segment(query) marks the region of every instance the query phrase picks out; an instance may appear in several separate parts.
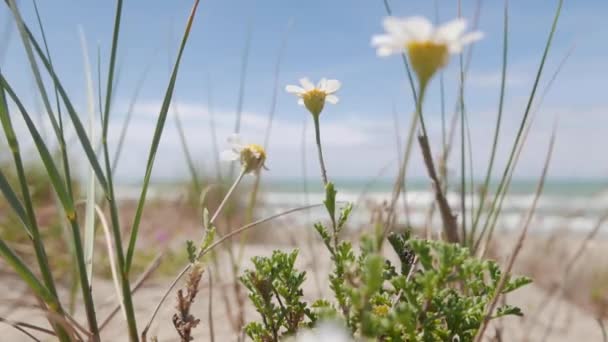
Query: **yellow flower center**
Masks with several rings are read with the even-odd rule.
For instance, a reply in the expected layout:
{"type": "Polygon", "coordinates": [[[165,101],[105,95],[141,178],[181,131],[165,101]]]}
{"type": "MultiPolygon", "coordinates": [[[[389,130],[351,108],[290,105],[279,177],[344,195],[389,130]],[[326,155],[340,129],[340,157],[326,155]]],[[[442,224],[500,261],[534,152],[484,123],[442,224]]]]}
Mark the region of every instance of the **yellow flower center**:
{"type": "Polygon", "coordinates": [[[323,91],[317,89],[313,89],[301,95],[306,107],[313,115],[318,116],[324,108],[325,99],[327,94],[323,91]]]}
{"type": "Polygon", "coordinates": [[[388,306],[384,304],[380,305],[375,305],[372,310],[373,310],[374,314],[383,317],[387,315],[388,315],[389,310],[389,306],[388,306]]]}
{"type": "Polygon", "coordinates": [[[241,163],[246,170],[246,172],[256,172],[260,170],[264,165],[266,157],[266,153],[263,147],[257,144],[248,144],[241,150],[240,155],[240,159],[241,163]]]}
{"type": "Polygon", "coordinates": [[[423,82],[427,82],[434,74],[438,70],[444,67],[449,62],[449,53],[447,45],[433,42],[431,41],[415,41],[409,43],[407,46],[407,51],[410,62],[420,81],[423,82]]]}

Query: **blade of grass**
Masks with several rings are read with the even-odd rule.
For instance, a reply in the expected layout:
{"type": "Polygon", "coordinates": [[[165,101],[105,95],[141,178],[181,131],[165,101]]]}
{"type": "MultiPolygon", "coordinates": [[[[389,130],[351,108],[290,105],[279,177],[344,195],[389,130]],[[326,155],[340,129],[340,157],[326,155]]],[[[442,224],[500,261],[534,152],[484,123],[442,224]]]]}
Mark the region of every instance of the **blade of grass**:
{"type": "Polygon", "coordinates": [[[19,99],[5,79],[3,74],[0,71],[0,84],[4,88],[18,108],[22,116],[38,150],[50,180],[64,208],[65,214],[71,226],[75,250],[75,255],[79,270],[80,280],[86,312],[90,330],[93,335],[95,340],[99,340],[96,318],[93,300],[87,276],[81,237],[76,213],[72,199],[68,194],[59,172],[47,147],[41,137],[30,116],[19,99]]]}
{"type": "Polygon", "coordinates": [[[43,103],[48,115],[49,120],[58,139],[60,140],[62,135],[60,128],[54,114],[40,73],[31,47],[28,43],[28,39],[23,20],[16,4],[15,0],[6,0],[8,6],[16,22],[28,59],[29,64],[41,97],[43,103]]]}
{"type": "MultiPolygon", "coordinates": [[[[510,183],[522,150],[526,141],[535,118],[545,98],[563,67],[570,56],[574,48],[574,46],[569,49],[551,77],[538,101],[536,106],[530,117],[529,122],[525,129],[522,139],[522,141],[515,156],[513,165],[509,173],[508,180],[505,186],[506,190],[510,188],[510,183]]],[[[491,239],[497,223],[508,190],[502,192],[497,209],[489,214],[493,214],[492,218],[492,222],[489,227],[489,232],[485,239],[485,246],[486,248],[491,239]]],[[[479,241],[476,242],[477,245],[484,235],[480,233],[479,241]]],[[[481,255],[485,255],[485,248],[481,254],[481,255]]],[[[481,232],[485,234],[485,231],[481,232]]]]}
{"type": "MultiPolygon", "coordinates": [[[[59,151],[61,158],[65,179],[67,192],[73,202],[73,195],[72,182],[63,121],[63,116],[57,86],[54,84],[54,92],[59,130],[59,135],[56,136],[59,142],[59,151]]],[[[36,0],[32,0],[38,25],[42,38],[45,50],[45,54],[49,62],[50,69],[53,69],[50,51],[40,13],[36,0]]],[[[72,274],[70,293],[70,299],[68,305],[69,312],[74,312],[74,306],[79,284],[78,281],[78,271],[77,266],[78,262],[74,262],[71,270],[72,274]]],[[[70,242],[70,230],[69,225],[66,219],[60,219],[64,234],[64,237],[70,250],[72,256],[76,255],[74,246],[70,242]]],[[[44,86],[38,83],[38,88],[43,99],[48,99],[44,86]]],[[[43,101],[47,110],[47,115],[54,117],[52,110],[48,105],[48,101],[43,101]]],[[[31,55],[31,47],[26,47],[28,54],[28,59],[31,55]]],[[[39,114],[39,119],[42,120],[42,110],[38,108],[39,114]]],[[[39,75],[39,71],[37,68],[33,70],[34,75],[39,75]]],[[[58,213],[61,217],[61,206],[57,205],[58,213]]],[[[43,139],[46,140],[46,135],[43,129],[43,139]]],[[[58,198],[54,196],[55,201],[58,205],[58,198]]],[[[35,80],[38,81],[39,77],[35,77],[35,80]]],[[[36,66],[35,62],[31,63],[36,66]]]]}
{"type": "Polygon", "coordinates": [[[221,184],[222,180],[222,176],[220,158],[220,154],[218,146],[218,141],[216,131],[216,125],[214,112],[213,101],[213,92],[212,86],[211,77],[208,73],[207,78],[207,104],[209,119],[209,124],[213,154],[217,176],[217,179],[221,184]]]}
{"type": "MultiPolygon", "coordinates": [[[[464,87],[463,53],[459,54],[459,93],[458,98],[460,117],[460,147],[461,145],[460,154],[460,190],[461,224],[460,242],[461,240],[465,245],[467,240],[466,232],[466,185],[466,152],[465,129],[466,122],[465,115],[466,117],[464,98],[464,87]]],[[[461,9],[462,1],[458,0],[457,5],[458,18],[462,17],[461,9]]]]}
{"type": "MultiPolygon", "coordinates": [[[[92,283],[95,229],[95,200],[96,196],[95,185],[96,187],[94,170],[89,167],[85,196],[86,198],[84,232],[84,248],[85,262],[87,266],[87,276],[90,282],[92,283]]],[[[83,59],[85,79],[85,85],[87,90],[87,94],[89,118],[89,136],[91,141],[95,141],[95,94],[91,72],[91,68],[88,53],[87,40],[83,29],[79,26],[79,31],[83,55],[83,59]]]]}
{"type": "Polygon", "coordinates": [[[152,170],[156,154],[164,126],[171,101],[181,59],[189,35],[199,2],[199,0],[195,0],[194,4],[187,22],[172,73],[160,111],[148,159],[141,195],[138,204],[133,224],[131,231],[130,238],[124,270],[128,275],[132,260],[140,222],[152,170]]]}
{"type": "Polygon", "coordinates": [[[26,232],[30,238],[34,238],[33,237],[31,230],[29,226],[29,220],[26,216],[25,210],[16,194],[8,182],[2,171],[0,169],[0,190],[11,207],[15,212],[19,218],[26,232]]]}
{"type": "MultiPolygon", "coordinates": [[[[57,303],[56,309],[57,313],[63,314],[63,309],[60,305],[54,280],[42,238],[40,234],[36,216],[22,160],[18,141],[10,119],[4,87],[3,84],[0,88],[0,119],[12,153],[25,205],[25,210],[21,205],[16,195],[2,174],[0,186],[5,197],[27,228],[26,229],[32,240],[37,260],[45,285],[54,297],[57,303]]],[[[57,334],[58,338],[62,341],[68,341],[68,334],[61,327],[50,322],[57,334]]],[[[0,76],[3,74],[0,69],[0,76]]]]}
{"type": "MultiPolygon", "coordinates": [[[[252,36],[252,22],[250,21],[247,27],[247,35],[245,41],[245,46],[242,55],[241,66],[239,80],[239,87],[236,110],[234,133],[240,133],[241,119],[244,101],[246,80],[249,58],[249,53],[251,44],[252,36]]],[[[230,165],[229,179],[233,179],[235,170],[235,162],[230,165]]]]}
{"type": "MultiPolygon", "coordinates": [[[[196,194],[195,198],[198,198],[201,194],[202,190],[201,179],[202,179],[195,165],[187,140],[185,132],[183,128],[181,117],[178,108],[177,94],[173,94],[174,100],[172,104],[174,122],[177,130],[181,146],[191,178],[191,184],[194,188],[196,194]]],[[[168,58],[169,76],[172,68],[171,61],[174,59],[170,52],[168,58]]],[[[172,40],[173,33],[169,33],[169,40],[172,40]]]]}
{"type": "Polygon", "coordinates": [[[177,129],[180,142],[186,161],[191,177],[192,184],[197,195],[197,199],[200,195],[202,190],[201,182],[201,178],[196,168],[192,155],[190,151],[180,117],[178,109],[177,101],[172,104],[173,110],[173,116],[175,121],[175,125],[177,129]]]}
{"type": "Polygon", "coordinates": [[[484,182],[480,193],[479,206],[474,220],[472,224],[471,233],[471,242],[475,237],[478,223],[484,208],[486,198],[489,187],[497,150],[498,142],[502,120],[502,116],[504,108],[504,98],[506,85],[508,46],[509,13],[508,8],[508,0],[504,0],[503,30],[503,44],[502,57],[501,80],[501,85],[496,123],[493,138],[492,147],[484,182]]]}
{"type": "Polygon", "coordinates": [[[483,227],[482,232],[484,232],[488,229],[493,213],[498,211],[498,203],[502,197],[501,192],[508,192],[505,186],[508,180],[507,179],[514,161],[515,155],[521,140],[523,132],[526,126],[531,109],[542,73],[548,53],[550,49],[553,37],[557,27],[558,20],[560,16],[563,3],[563,0],[559,0],[555,13],[553,21],[547,41],[544,50],[530,95],[525,109],[523,117],[511,150],[508,161],[506,165],[490,209],[490,213],[487,218],[483,227]]]}
{"type": "Polygon", "coordinates": [[[56,312],[60,309],[60,304],[54,295],[40,282],[29,268],[9,246],[0,238],[0,255],[5,261],[19,276],[29,287],[33,292],[45,302],[50,309],[56,312]]]}
{"type": "Polygon", "coordinates": [[[94,151],[88,138],[84,127],[69,98],[58,77],[54,71],[48,59],[35,38],[25,23],[24,22],[20,28],[24,29],[29,41],[23,43],[28,46],[31,43],[37,55],[47,70],[52,79],[67,110],[79,140],[88,159],[94,169],[99,182],[104,189],[107,189],[106,181],[94,151]]]}
{"type": "MultiPolygon", "coordinates": [[[[444,73],[442,70],[439,75],[440,98],[441,118],[442,146],[442,150],[446,150],[446,123],[445,96],[444,73]]],[[[436,25],[440,25],[440,20],[439,7],[438,0],[434,0],[434,4],[435,16],[436,25]]]]}
{"type": "Polygon", "coordinates": [[[14,27],[10,19],[11,15],[10,13],[6,13],[6,18],[3,22],[5,23],[1,32],[0,37],[0,67],[3,66],[5,57],[11,40],[14,27]]]}
{"type": "MultiPolygon", "coordinates": [[[[145,81],[148,73],[151,67],[151,64],[148,64],[137,81],[134,93],[131,97],[131,99],[121,130],[119,134],[119,138],[114,156],[112,163],[112,174],[114,175],[117,167],[119,163],[120,157],[123,149],[124,141],[126,137],[130,122],[131,121],[135,105],[139,97],[140,92],[143,87],[145,81]]],[[[99,96],[101,102],[101,93],[99,96]]]]}

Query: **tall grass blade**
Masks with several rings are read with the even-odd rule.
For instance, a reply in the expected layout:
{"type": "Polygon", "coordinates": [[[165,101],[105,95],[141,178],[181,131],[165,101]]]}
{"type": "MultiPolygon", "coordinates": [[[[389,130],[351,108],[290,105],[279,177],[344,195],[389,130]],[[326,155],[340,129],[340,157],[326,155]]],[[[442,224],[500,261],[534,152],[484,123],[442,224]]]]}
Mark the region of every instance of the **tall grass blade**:
{"type": "Polygon", "coordinates": [[[2,30],[0,34],[0,68],[4,64],[4,60],[11,40],[14,27],[10,19],[11,15],[10,13],[6,13],[6,19],[3,21],[4,23],[2,30]]]}
{"type": "MultiPolygon", "coordinates": [[[[95,230],[95,206],[96,194],[95,187],[96,187],[94,170],[89,167],[86,183],[86,189],[85,196],[86,200],[85,209],[84,238],[84,247],[85,263],[87,267],[87,276],[90,282],[92,282],[94,248],[95,230]]],[[[95,94],[88,51],[88,47],[86,37],[82,27],[79,27],[79,31],[82,48],[85,79],[85,84],[87,91],[87,100],[88,104],[87,108],[89,113],[89,137],[91,141],[96,141],[95,132],[95,94]]]]}
{"type": "Polygon", "coordinates": [[[209,125],[211,137],[211,141],[214,161],[217,175],[217,179],[221,184],[222,176],[220,158],[220,152],[219,150],[216,129],[215,115],[213,103],[213,92],[212,86],[211,77],[208,73],[207,78],[207,106],[209,118],[209,125]]]}
{"type": "Polygon", "coordinates": [[[78,138],[88,159],[95,171],[98,180],[102,187],[102,188],[107,189],[106,180],[96,156],[87,135],[83,125],[58,77],[54,71],[48,59],[33,35],[27,26],[24,23],[22,27],[26,32],[29,42],[24,42],[24,45],[29,45],[31,43],[37,55],[47,70],[55,85],[70,117],[78,138]]]}
{"type": "MultiPolygon", "coordinates": [[[[245,46],[242,54],[241,65],[239,80],[239,87],[237,101],[234,131],[234,133],[240,133],[242,110],[243,110],[245,91],[246,79],[248,67],[250,46],[251,46],[252,34],[252,23],[250,22],[247,28],[247,34],[245,42],[245,46]]],[[[235,163],[230,164],[229,179],[233,179],[235,171],[235,163]]]]}
{"type": "MultiPolygon", "coordinates": [[[[119,163],[120,157],[123,149],[124,143],[132,117],[135,106],[139,97],[140,92],[143,87],[146,78],[152,64],[148,64],[142,73],[136,84],[135,90],[132,96],[119,135],[119,139],[117,145],[111,165],[112,165],[112,174],[114,175],[117,167],[119,163]]],[[[100,102],[101,100],[101,94],[99,94],[100,102]]],[[[102,112],[100,109],[100,113],[102,112]]]]}
{"type": "Polygon", "coordinates": [[[30,116],[19,99],[5,79],[3,74],[0,72],[0,84],[4,88],[18,108],[22,116],[38,150],[50,180],[64,209],[66,217],[70,223],[72,230],[72,235],[74,242],[75,252],[75,256],[79,271],[80,280],[89,327],[96,340],[99,340],[98,333],[95,310],[92,296],[89,287],[89,282],[87,277],[81,238],[80,229],[78,225],[74,204],[70,195],[68,194],[62,179],[50,153],[47,147],[41,137],[30,116]]]}
{"type": "Polygon", "coordinates": [[[141,193],[132,227],[127,253],[124,272],[128,273],[131,265],[138,233],[139,226],[144,205],[146,199],[147,191],[156,154],[168,112],[173,94],[182,55],[186,45],[199,2],[199,0],[196,0],[193,6],[186,25],[172,73],[160,111],[147,163],[145,175],[141,193]]]}
{"type": "Polygon", "coordinates": [[[29,287],[32,291],[48,305],[50,309],[56,311],[60,308],[59,303],[56,298],[38,279],[18,255],[6,244],[4,240],[0,239],[0,255],[3,259],[19,276],[29,287]]]}
{"type": "Polygon", "coordinates": [[[189,171],[191,176],[192,184],[197,195],[196,198],[201,194],[202,189],[201,182],[201,178],[196,168],[192,155],[188,146],[187,138],[186,138],[179,112],[178,110],[177,101],[173,105],[173,114],[180,142],[189,171]]]}
{"type": "Polygon", "coordinates": [[[30,238],[34,238],[33,237],[31,230],[29,226],[28,218],[26,216],[25,210],[16,194],[8,182],[2,171],[0,169],[0,190],[11,207],[15,212],[19,218],[26,232],[30,238]]]}
{"type": "Polygon", "coordinates": [[[503,172],[496,194],[491,206],[490,213],[485,222],[482,232],[486,232],[492,218],[492,215],[499,211],[498,204],[502,195],[500,194],[508,192],[508,187],[505,186],[508,180],[517,150],[521,140],[523,132],[527,124],[528,119],[538,86],[550,48],[560,15],[563,3],[563,0],[559,0],[555,13],[551,28],[537,72],[533,86],[526,106],[523,117],[511,150],[508,161],[503,172]]]}
{"type": "Polygon", "coordinates": [[[501,84],[497,118],[493,138],[492,147],[484,182],[481,189],[478,209],[471,228],[471,240],[476,239],[476,232],[479,220],[483,211],[486,198],[489,189],[490,181],[494,165],[502,121],[502,117],[504,106],[504,98],[506,85],[508,46],[508,24],[509,20],[508,1],[505,0],[503,26],[503,44],[502,57],[501,80],[501,84]]]}

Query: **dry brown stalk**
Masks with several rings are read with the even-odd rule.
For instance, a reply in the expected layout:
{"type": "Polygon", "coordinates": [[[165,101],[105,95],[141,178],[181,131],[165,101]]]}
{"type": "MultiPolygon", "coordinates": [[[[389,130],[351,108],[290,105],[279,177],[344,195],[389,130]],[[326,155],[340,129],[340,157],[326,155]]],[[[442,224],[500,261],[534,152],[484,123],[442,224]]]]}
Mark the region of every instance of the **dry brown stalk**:
{"type": "Polygon", "coordinates": [[[452,213],[451,209],[444,194],[434,166],[433,158],[431,154],[428,138],[424,135],[419,135],[418,139],[427,171],[432,182],[436,200],[443,223],[443,231],[448,242],[457,243],[459,242],[458,229],[456,218],[452,213]]]}
{"type": "Polygon", "coordinates": [[[200,319],[195,318],[190,312],[191,305],[193,304],[199,289],[199,285],[203,272],[202,267],[200,263],[194,263],[190,269],[186,283],[185,294],[184,296],[184,288],[177,291],[177,303],[176,307],[178,312],[173,315],[172,321],[180,337],[182,342],[188,342],[194,339],[191,335],[193,329],[200,323],[200,319]]]}

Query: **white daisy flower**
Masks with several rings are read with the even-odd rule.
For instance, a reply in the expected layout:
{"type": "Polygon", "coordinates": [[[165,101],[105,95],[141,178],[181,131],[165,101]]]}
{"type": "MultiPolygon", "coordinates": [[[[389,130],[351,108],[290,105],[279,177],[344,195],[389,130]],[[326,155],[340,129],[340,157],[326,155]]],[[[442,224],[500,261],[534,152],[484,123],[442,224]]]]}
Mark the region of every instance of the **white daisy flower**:
{"type": "Polygon", "coordinates": [[[293,85],[286,85],[286,91],[294,94],[299,97],[298,104],[305,106],[313,115],[318,116],[323,109],[326,101],[332,104],[337,104],[339,100],[335,94],[340,88],[342,84],[338,80],[322,78],[318,83],[316,87],[308,78],[303,78],[299,80],[301,86],[293,85]]]}
{"type": "Polygon", "coordinates": [[[435,72],[448,64],[450,54],[457,54],[462,52],[464,46],[483,38],[483,33],[478,31],[465,33],[466,25],[466,20],[459,18],[436,27],[425,17],[415,17],[406,18],[386,17],[382,23],[387,34],[372,36],[372,45],[377,48],[377,55],[382,57],[402,53],[407,53],[410,63],[421,81],[427,82],[435,72]]]}
{"type": "Polygon", "coordinates": [[[240,162],[246,173],[253,172],[259,172],[260,168],[265,168],[266,152],[262,146],[255,144],[242,144],[239,134],[233,133],[227,140],[228,144],[231,145],[231,149],[223,151],[220,155],[222,160],[227,161],[240,161],[240,162]]]}

